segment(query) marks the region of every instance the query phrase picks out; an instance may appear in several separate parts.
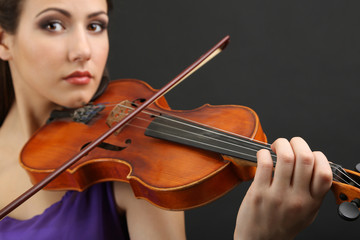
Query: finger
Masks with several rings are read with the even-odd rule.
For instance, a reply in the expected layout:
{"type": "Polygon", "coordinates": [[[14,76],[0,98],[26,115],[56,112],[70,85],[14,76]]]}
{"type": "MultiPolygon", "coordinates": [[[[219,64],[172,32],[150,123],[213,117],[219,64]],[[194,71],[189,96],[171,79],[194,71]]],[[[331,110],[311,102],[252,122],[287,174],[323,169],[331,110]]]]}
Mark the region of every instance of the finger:
{"type": "Polygon", "coordinates": [[[293,186],[295,190],[300,191],[305,191],[310,193],[310,184],[312,179],[314,167],[314,161],[315,157],[313,153],[308,145],[302,138],[296,137],[290,141],[292,147],[294,151],[296,162],[295,160],[295,165],[293,177],[293,186]]]}
{"type": "Polygon", "coordinates": [[[324,196],[326,192],[328,192],[331,186],[333,177],[331,168],[327,159],[323,153],[321,152],[314,152],[315,159],[314,164],[314,169],[313,178],[311,186],[311,194],[313,198],[322,199],[324,196]]]}
{"type": "Polygon", "coordinates": [[[261,150],[257,152],[257,167],[255,175],[253,184],[257,186],[258,187],[267,187],[271,185],[273,168],[273,162],[269,151],[264,149],[261,150]]]}
{"type": "Polygon", "coordinates": [[[285,139],[278,139],[273,143],[272,147],[277,156],[277,161],[274,173],[273,185],[280,189],[282,189],[291,185],[291,183],[293,172],[295,161],[293,150],[289,142],[285,139]]]}

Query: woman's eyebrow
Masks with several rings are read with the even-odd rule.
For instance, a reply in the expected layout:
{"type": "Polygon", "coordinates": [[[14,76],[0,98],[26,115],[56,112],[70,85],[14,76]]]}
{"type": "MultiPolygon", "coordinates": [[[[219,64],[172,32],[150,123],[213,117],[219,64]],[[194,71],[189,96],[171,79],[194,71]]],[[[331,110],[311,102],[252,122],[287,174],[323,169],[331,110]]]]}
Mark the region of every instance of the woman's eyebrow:
{"type": "Polygon", "coordinates": [[[59,12],[64,15],[68,17],[71,17],[71,14],[67,11],[63,9],[59,8],[49,8],[45,9],[36,15],[36,17],[37,17],[46,12],[51,11],[55,11],[59,12]]]}
{"type": "Polygon", "coordinates": [[[88,15],[88,18],[91,18],[99,15],[104,14],[107,16],[108,16],[107,12],[103,11],[97,11],[99,12],[95,12],[88,15]]]}
{"type": "MultiPolygon", "coordinates": [[[[67,11],[63,9],[59,8],[49,8],[45,9],[36,15],[36,17],[37,17],[46,12],[51,11],[55,11],[59,12],[67,17],[71,17],[71,16],[70,12],[67,11]]],[[[107,16],[108,15],[107,12],[103,11],[97,11],[99,12],[95,12],[88,15],[88,18],[91,18],[99,15],[104,14],[107,16]]]]}

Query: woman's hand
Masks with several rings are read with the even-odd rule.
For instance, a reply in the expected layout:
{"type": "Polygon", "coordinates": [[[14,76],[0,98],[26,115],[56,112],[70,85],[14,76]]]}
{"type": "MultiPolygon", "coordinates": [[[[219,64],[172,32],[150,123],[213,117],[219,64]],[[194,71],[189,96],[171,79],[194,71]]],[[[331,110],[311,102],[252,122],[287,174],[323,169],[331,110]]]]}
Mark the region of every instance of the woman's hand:
{"type": "Polygon", "coordinates": [[[324,196],[331,186],[332,180],[332,172],[326,157],[320,152],[312,152],[309,147],[303,139],[296,137],[289,142],[284,139],[278,139],[273,143],[272,148],[277,156],[277,163],[273,174],[273,163],[269,151],[265,150],[259,151],[257,155],[258,159],[258,165],[256,174],[254,180],[247,193],[241,205],[238,213],[234,238],[238,240],[257,239],[292,239],[303,229],[313,222],[324,196]]]}

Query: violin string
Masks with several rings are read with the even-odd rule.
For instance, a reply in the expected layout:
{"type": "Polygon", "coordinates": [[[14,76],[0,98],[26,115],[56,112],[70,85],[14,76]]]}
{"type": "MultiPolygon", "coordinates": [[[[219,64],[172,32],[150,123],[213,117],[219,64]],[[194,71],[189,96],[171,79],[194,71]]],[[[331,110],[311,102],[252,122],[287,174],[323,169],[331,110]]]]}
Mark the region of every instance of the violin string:
{"type": "MultiPolygon", "coordinates": [[[[252,145],[266,149],[271,150],[271,148],[267,146],[269,146],[269,144],[262,144],[262,145],[255,143],[257,142],[252,142],[256,139],[249,138],[238,134],[230,133],[221,129],[219,129],[212,127],[212,128],[217,130],[221,132],[214,131],[210,129],[204,128],[202,128],[207,126],[204,124],[200,124],[196,122],[188,120],[185,120],[197,124],[201,125],[204,127],[199,126],[195,126],[187,123],[184,123],[175,119],[167,118],[163,116],[160,115],[159,117],[161,118],[165,118],[168,120],[181,124],[201,130],[206,131],[210,133],[214,134],[238,141],[239,141],[252,145]],[[223,133],[227,133],[232,135],[227,135],[223,133]]],[[[178,117],[176,117],[179,119],[182,119],[178,117]]]]}
{"type": "MultiPolygon", "coordinates": [[[[203,142],[201,142],[188,138],[181,137],[177,135],[174,135],[166,133],[161,133],[172,137],[175,137],[179,139],[182,139],[196,143],[201,143],[202,145],[206,145],[210,147],[219,149],[232,152],[238,154],[240,154],[245,155],[249,157],[257,159],[256,158],[256,154],[249,154],[242,152],[240,152],[229,149],[214,145],[203,142]]],[[[128,122],[128,126],[136,127],[141,129],[145,129],[147,128],[143,127],[129,123],[128,122]]],[[[150,120],[142,119],[138,117],[137,119],[148,121],[150,120]]],[[[152,130],[151,131],[157,132],[159,131],[152,130]]],[[[181,129],[177,129],[181,131],[183,130],[181,129]]],[[[245,147],[241,146],[239,147],[243,147],[243,148],[245,147]]],[[[256,150],[250,149],[254,151],[256,150]]],[[[157,122],[156,124],[158,124],[157,122]]]]}
{"type": "MultiPolygon", "coordinates": [[[[341,176],[334,171],[333,172],[333,180],[335,180],[335,176],[339,179],[343,181],[344,183],[351,184],[349,183],[351,182],[356,185],[360,187],[360,185],[347,174],[343,168],[339,165],[329,162],[332,168],[336,165],[336,168],[346,177],[350,180],[351,181],[350,182],[341,177],[341,176]]],[[[224,150],[229,151],[231,151],[235,153],[239,153],[238,152],[225,148],[209,144],[202,142],[201,144],[207,145],[211,147],[213,147],[224,150]]],[[[194,142],[198,143],[198,141],[193,140],[184,138],[177,135],[172,135],[167,133],[165,134],[174,137],[183,139],[194,142]]],[[[241,154],[245,155],[249,157],[256,158],[256,154],[254,155],[247,154],[242,152],[241,154]]],[[[189,131],[187,131],[180,129],[176,129],[178,130],[190,133],[197,135],[200,135],[189,131]]],[[[258,150],[248,148],[243,146],[241,146],[242,148],[254,151],[258,152],[256,151],[258,150]]],[[[222,141],[217,139],[206,136],[207,137],[211,139],[220,141],[222,141]]],[[[149,121],[149,120],[141,118],[138,119],[145,121],[149,121]]],[[[156,124],[160,125],[164,125],[162,124],[156,123],[156,124]]],[[[276,164],[275,160],[274,163],[275,164],[276,164]]]]}
{"type": "MultiPolygon", "coordinates": [[[[334,177],[333,178],[334,181],[338,181],[346,184],[349,185],[354,186],[351,184],[352,183],[343,178],[339,175],[338,174],[333,172],[334,177]]],[[[360,185],[355,182],[352,182],[356,185],[360,185]]]]}
{"type": "MultiPolygon", "coordinates": [[[[360,185],[355,181],[354,181],[338,164],[336,168],[341,170],[343,175],[347,177],[350,181],[350,182],[345,179],[343,178],[338,174],[334,171],[333,172],[333,180],[338,180],[339,178],[342,182],[350,185],[350,183],[351,182],[359,187],[360,187],[360,185]],[[334,177],[335,175],[337,178],[337,179],[334,177]]],[[[238,152],[228,149],[217,146],[216,146],[202,142],[201,144],[207,145],[211,147],[213,147],[224,150],[229,151],[231,151],[235,153],[239,153],[238,152]]],[[[181,137],[177,135],[174,135],[166,133],[164,134],[181,139],[183,139],[197,143],[198,143],[198,141],[181,137]]],[[[241,152],[241,154],[251,157],[256,159],[256,154],[248,154],[241,152]]],[[[142,129],[146,129],[145,127],[141,127],[130,123],[129,126],[136,127],[142,129]]],[[[329,162],[329,163],[333,169],[334,168],[334,164],[335,166],[336,164],[329,162]]],[[[147,119],[137,118],[144,121],[148,121],[147,119]]],[[[274,163],[275,164],[276,164],[275,160],[274,163]]]]}
{"type": "MultiPolygon", "coordinates": [[[[161,114],[156,116],[159,117],[164,117],[160,115],[162,114],[166,114],[168,116],[176,118],[193,123],[199,125],[217,130],[221,132],[226,133],[233,135],[235,140],[240,140],[237,137],[245,139],[249,141],[245,143],[257,145],[259,147],[265,148],[269,150],[271,150],[271,144],[264,142],[248,137],[238,134],[221,129],[201,123],[191,120],[174,115],[167,112],[154,109],[150,108],[147,108],[147,109],[159,114],[161,114]],[[266,147],[262,146],[264,145],[268,146],[266,147]],[[255,144],[258,143],[260,144],[255,144]]],[[[109,107],[119,105],[130,110],[134,110],[134,108],[125,105],[112,103],[114,104],[106,104],[103,106],[109,107]]],[[[215,134],[219,134],[220,133],[216,132],[210,130],[206,128],[199,128],[199,129],[210,132],[215,134]]],[[[143,112],[149,115],[153,115],[154,114],[144,111],[143,112]]],[[[176,121],[173,119],[167,119],[169,120],[176,121]]],[[[184,124],[183,122],[179,122],[177,123],[184,124]]],[[[194,127],[196,127],[192,125],[188,126],[194,127]]]]}
{"type": "MultiPolygon", "coordinates": [[[[329,162],[332,169],[338,170],[342,175],[349,179],[349,181],[341,177],[341,175],[337,174],[336,171],[333,171],[333,175],[334,175],[344,182],[345,183],[354,186],[360,187],[360,184],[356,181],[350,177],[350,176],[340,165],[330,162],[329,162]]],[[[334,178],[332,178],[335,180],[338,180],[334,178]]]]}
{"type": "Polygon", "coordinates": [[[334,163],[333,165],[330,161],[329,163],[330,165],[332,170],[333,176],[333,180],[341,180],[343,183],[350,184],[348,181],[343,178],[338,174],[337,175],[336,170],[338,169],[337,165],[335,168],[334,163]],[[335,178],[336,177],[338,178],[335,178]]]}
{"type": "MultiPolygon", "coordinates": [[[[261,145],[250,142],[245,141],[242,139],[240,139],[219,133],[215,131],[212,131],[206,128],[203,128],[184,123],[180,121],[177,121],[173,119],[167,118],[167,120],[175,121],[180,124],[184,124],[193,127],[198,128],[202,130],[210,132],[214,134],[221,135],[225,137],[233,138],[237,140],[243,141],[251,145],[252,144],[255,146],[261,147],[265,149],[272,150],[268,147],[270,144],[258,141],[265,146],[261,146],[261,145]]],[[[336,165],[336,168],[346,177],[350,180],[350,182],[345,179],[340,176],[340,175],[333,171],[333,180],[336,180],[334,176],[335,176],[339,179],[345,183],[349,184],[351,182],[359,187],[360,187],[360,184],[350,177],[344,169],[339,165],[329,162],[332,168],[336,165]]],[[[210,146],[211,147],[220,149],[236,153],[240,153],[249,157],[256,158],[256,154],[252,155],[241,152],[237,152],[233,150],[224,148],[217,146],[201,142],[201,144],[210,146]]],[[[187,119],[183,119],[180,117],[169,114],[161,111],[148,108],[150,110],[154,112],[159,114],[157,117],[164,118],[161,114],[166,114],[177,118],[195,123],[200,125],[207,126],[187,119]]],[[[237,145],[233,143],[220,140],[208,136],[204,136],[217,141],[223,142],[237,146],[237,145]]],[[[253,141],[255,140],[238,134],[230,133],[233,135],[253,141]]],[[[256,152],[259,151],[256,149],[248,148],[243,146],[239,146],[239,147],[256,152]]],[[[127,123],[131,126],[140,128],[145,129],[144,127],[137,126],[133,124],[127,123]]],[[[181,131],[189,132],[182,129],[170,126],[166,126],[169,127],[174,128],[181,131]]],[[[155,114],[146,111],[142,111],[146,114],[150,115],[150,116],[155,114]]],[[[151,121],[143,118],[138,117],[136,118],[145,121],[149,122],[151,121]]],[[[130,109],[128,110],[133,110],[133,108],[128,106],[123,105],[121,106],[130,109]]],[[[119,104],[107,104],[106,107],[118,105],[119,104]]],[[[189,141],[200,142],[190,139],[182,138],[189,141]]],[[[183,138],[178,136],[172,135],[172,137],[183,138]]],[[[275,158],[277,156],[272,154],[275,158]]],[[[222,132],[223,130],[218,129],[222,132]]],[[[194,134],[193,132],[190,133],[194,134]]],[[[160,123],[155,123],[158,124],[160,123]]],[[[195,134],[198,135],[200,134],[195,134]]]]}
{"type": "MultiPolygon", "coordinates": [[[[259,150],[257,149],[255,149],[236,144],[229,141],[226,141],[222,140],[212,137],[189,131],[181,129],[182,128],[176,128],[172,126],[168,126],[164,124],[158,123],[154,123],[156,124],[165,126],[169,128],[174,128],[172,129],[178,130],[195,135],[203,137],[223,143],[231,145],[237,147],[241,147],[248,150],[256,152],[259,150]]],[[[191,127],[206,131],[208,129],[206,129],[188,124],[172,119],[166,118],[168,120],[181,124],[191,127]]],[[[235,140],[242,141],[240,142],[244,142],[243,140],[242,139],[238,139],[231,136],[226,135],[209,130],[208,132],[210,132],[219,136],[221,136],[235,140]]],[[[254,145],[257,146],[267,149],[266,147],[258,145],[254,145]]],[[[276,157],[276,155],[272,154],[271,155],[271,156],[276,157]]],[[[163,116],[159,116],[160,118],[164,118],[163,116]]],[[[229,150],[230,152],[230,149],[227,149],[223,148],[225,150],[229,150]]],[[[144,121],[148,121],[149,120],[143,119],[144,121]]],[[[249,142],[245,142],[246,144],[247,143],[249,142]]],[[[211,146],[214,147],[216,146],[211,146]]]]}
{"type": "MultiPolygon", "coordinates": [[[[160,125],[166,126],[166,127],[175,129],[176,130],[195,135],[203,137],[220,142],[238,147],[255,152],[259,151],[257,149],[253,149],[248,147],[229,142],[212,137],[185,130],[184,130],[180,128],[176,128],[172,126],[168,126],[164,124],[159,123],[155,123],[155,124],[160,125]]],[[[215,145],[209,144],[204,142],[200,142],[189,138],[179,137],[178,135],[174,135],[165,133],[161,133],[164,134],[174,137],[179,138],[197,143],[200,143],[207,146],[224,150],[234,152],[232,153],[242,154],[253,157],[257,156],[255,155],[250,155],[243,152],[240,152],[236,151],[226,148],[215,145]]],[[[138,119],[150,122],[149,120],[138,117],[138,119]]],[[[276,156],[272,154],[273,157],[277,157],[276,156]]]]}
{"type": "Polygon", "coordinates": [[[351,185],[350,182],[347,181],[339,175],[333,172],[333,181],[337,181],[342,180],[340,182],[350,185],[351,185]]]}
{"type": "MultiPolygon", "coordinates": [[[[208,126],[204,124],[198,122],[183,118],[164,112],[152,109],[149,109],[152,111],[161,115],[157,115],[157,117],[161,118],[186,126],[194,128],[211,133],[215,135],[221,136],[238,141],[252,145],[262,148],[267,149],[271,151],[270,144],[264,143],[255,139],[252,139],[248,137],[234,133],[231,133],[224,130],[213,127],[208,126]],[[204,127],[198,126],[192,125],[188,123],[181,122],[174,119],[165,117],[160,114],[165,114],[168,116],[183,120],[189,122],[199,125],[201,125],[204,127]],[[226,133],[231,134],[230,136],[225,134],[226,133]],[[211,128],[215,130],[207,129],[211,128]],[[213,131],[217,130],[221,132],[213,131]],[[207,128],[203,128],[205,127],[209,127],[207,128]],[[258,142],[259,144],[255,143],[258,142]]],[[[149,112],[143,111],[146,114],[150,115],[150,116],[155,114],[149,112]]],[[[180,128],[170,127],[172,126],[167,126],[167,127],[176,129],[177,130],[181,130],[180,128]]],[[[128,108],[132,110],[132,108],[127,106],[123,106],[127,108],[128,108]]],[[[232,144],[233,143],[223,141],[225,142],[224,143],[232,144]]],[[[232,145],[239,146],[235,144],[234,144],[232,145]]],[[[150,123],[150,120],[146,120],[149,121],[150,123]]],[[[255,151],[254,148],[253,151],[255,151]]]]}
{"type": "MultiPolygon", "coordinates": [[[[246,143],[250,145],[252,145],[266,149],[271,150],[270,144],[238,134],[230,132],[210,126],[208,126],[205,124],[201,123],[173,115],[166,112],[148,108],[148,110],[150,110],[161,115],[156,116],[160,118],[165,118],[161,114],[165,114],[171,117],[190,122],[195,124],[200,125],[200,126],[196,126],[185,123],[180,121],[176,121],[175,119],[167,118],[166,119],[171,121],[191,127],[193,127],[214,134],[232,139],[237,141],[241,141],[246,143]],[[207,129],[210,128],[220,131],[221,132],[214,131],[210,129],[207,129]],[[223,134],[223,133],[227,133],[231,136],[227,135],[223,134]],[[201,126],[207,127],[209,127],[207,128],[202,128],[201,126]]],[[[121,106],[130,110],[133,110],[133,108],[125,105],[121,105],[121,106]]],[[[155,115],[152,113],[150,113],[146,111],[142,111],[145,113],[149,115],[155,115]]]]}
{"type": "Polygon", "coordinates": [[[330,162],[330,166],[333,168],[331,169],[336,168],[335,170],[337,170],[343,175],[350,180],[348,181],[346,180],[339,175],[335,172],[333,170],[333,174],[337,176],[339,178],[344,182],[348,184],[349,184],[353,183],[352,184],[357,186],[360,187],[360,184],[356,181],[350,177],[350,176],[340,165],[336,164],[330,162]]]}
{"type": "MultiPolygon", "coordinates": [[[[180,128],[172,127],[174,126],[169,126],[164,124],[156,123],[157,125],[161,125],[184,132],[214,140],[220,142],[224,143],[238,147],[249,150],[255,152],[259,151],[257,150],[259,149],[254,149],[240,145],[233,143],[221,140],[211,137],[205,135],[197,134],[194,132],[187,131],[180,128]]],[[[211,131],[207,129],[199,127],[179,121],[177,121],[173,119],[166,118],[167,120],[168,120],[190,127],[201,129],[201,130],[210,132],[214,134],[220,135],[227,138],[231,138],[235,140],[247,143],[251,145],[254,145],[265,149],[267,148],[258,144],[252,144],[252,142],[248,142],[242,139],[239,139],[213,131],[211,131]]],[[[227,148],[223,148],[216,145],[208,144],[204,142],[195,141],[188,138],[189,139],[183,138],[181,138],[181,139],[190,141],[211,147],[213,148],[220,149],[232,152],[238,154],[242,154],[256,159],[256,155],[250,155],[243,152],[240,152],[232,150],[227,148]]],[[[135,118],[138,119],[145,121],[150,122],[150,120],[139,117],[135,118]]],[[[166,135],[174,137],[180,139],[180,137],[176,135],[172,135],[168,134],[166,135]]],[[[149,115],[153,115],[153,114],[146,111],[142,111],[145,113],[149,115]]],[[[122,106],[126,108],[132,109],[133,108],[126,106],[122,106]]],[[[165,118],[166,117],[164,117],[160,115],[157,117],[161,118],[165,118]]],[[[276,155],[272,154],[271,155],[271,156],[276,158],[276,155]]],[[[153,110],[154,111],[158,113],[157,111],[153,110]]]]}

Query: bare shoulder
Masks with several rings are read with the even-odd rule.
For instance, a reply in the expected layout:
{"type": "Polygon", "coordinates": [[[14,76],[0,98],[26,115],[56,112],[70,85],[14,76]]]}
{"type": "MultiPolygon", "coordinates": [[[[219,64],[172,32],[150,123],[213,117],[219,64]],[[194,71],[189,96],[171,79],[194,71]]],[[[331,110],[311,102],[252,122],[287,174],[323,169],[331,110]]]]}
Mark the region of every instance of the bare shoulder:
{"type": "Polygon", "coordinates": [[[129,184],[120,182],[114,182],[114,195],[119,211],[125,213],[126,215],[129,231],[131,239],[186,239],[185,234],[184,213],[181,211],[169,211],[156,207],[145,200],[136,198],[129,184]]]}
{"type": "Polygon", "coordinates": [[[114,195],[117,206],[119,210],[120,211],[125,212],[125,211],[127,207],[127,202],[131,201],[131,198],[135,198],[135,197],[129,184],[128,183],[120,182],[114,182],[113,186],[114,188],[114,195]]]}

